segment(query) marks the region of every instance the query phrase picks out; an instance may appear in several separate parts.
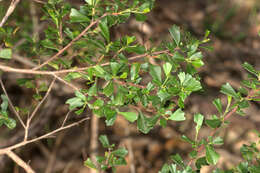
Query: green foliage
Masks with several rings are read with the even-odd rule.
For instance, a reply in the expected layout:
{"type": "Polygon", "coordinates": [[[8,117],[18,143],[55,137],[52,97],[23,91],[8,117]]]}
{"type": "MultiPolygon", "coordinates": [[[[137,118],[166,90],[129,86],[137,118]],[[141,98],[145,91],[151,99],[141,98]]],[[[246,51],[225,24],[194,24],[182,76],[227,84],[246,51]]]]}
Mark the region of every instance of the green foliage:
{"type": "MultiPolygon", "coordinates": [[[[69,109],[75,111],[76,115],[81,115],[86,109],[104,120],[107,126],[112,126],[118,116],[122,116],[130,123],[136,123],[137,129],[145,135],[158,126],[167,127],[167,122],[180,123],[186,120],[185,109],[185,102],[190,95],[203,90],[198,71],[204,65],[203,58],[203,49],[208,41],[209,30],[205,32],[205,36],[200,40],[196,39],[189,33],[174,24],[169,30],[170,42],[148,49],[139,43],[134,36],[126,36],[116,39],[112,38],[111,28],[127,21],[130,16],[135,16],[138,21],[146,20],[145,14],[153,8],[154,0],[103,0],[85,0],[85,4],[77,8],[73,7],[61,0],[49,0],[43,7],[44,15],[41,20],[49,20],[52,24],[45,29],[41,42],[28,36],[24,44],[18,46],[18,50],[24,50],[24,54],[30,57],[35,56],[39,57],[44,56],[55,57],[43,67],[39,68],[39,71],[52,73],[63,74],[59,76],[64,83],[71,86],[75,80],[79,80],[83,87],[78,90],[75,86],[75,96],[66,100],[69,109]],[[149,59],[151,58],[157,58],[153,64],[149,59]],[[147,113],[148,108],[152,108],[152,113],[147,113]],[[134,61],[140,59],[143,61],[134,61]]],[[[159,173],[190,173],[199,172],[202,167],[208,165],[216,165],[220,157],[215,148],[216,145],[221,145],[225,142],[216,132],[227,125],[227,119],[235,112],[241,115],[246,114],[242,111],[249,106],[249,101],[259,101],[260,72],[246,61],[242,66],[250,73],[247,80],[242,81],[242,87],[234,89],[228,82],[221,87],[220,92],[226,96],[227,105],[223,104],[219,98],[212,101],[219,114],[207,116],[198,112],[193,115],[195,137],[182,135],[182,140],[190,144],[193,150],[189,154],[191,161],[195,163],[195,169],[190,166],[189,161],[183,160],[179,154],[173,155],[169,158],[172,163],[165,163],[159,173]],[[205,127],[214,132],[206,138],[200,138],[200,128],[205,127]],[[205,151],[203,155],[200,151],[205,151]]],[[[116,166],[126,164],[125,158],[129,152],[124,148],[115,148],[115,144],[110,144],[107,136],[101,135],[99,139],[103,147],[107,150],[103,156],[97,156],[95,162],[89,158],[84,162],[85,166],[99,171],[116,170],[116,166]]],[[[234,169],[238,172],[249,172],[256,173],[259,169],[259,152],[255,143],[241,147],[241,152],[246,162],[242,162],[234,169]]],[[[13,35],[17,32],[15,28],[3,26],[0,30],[0,37],[5,47],[0,50],[0,57],[7,60],[12,58],[13,35]]],[[[39,92],[47,90],[45,85],[39,86],[35,80],[41,80],[42,75],[29,78],[23,78],[16,80],[19,86],[33,89],[35,100],[41,100],[39,92]]],[[[17,122],[8,116],[8,100],[5,95],[1,95],[2,100],[0,116],[0,126],[5,125],[11,129],[15,128],[17,122]]],[[[218,173],[223,171],[217,169],[213,172],[218,173]]]]}
{"type": "Polygon", "coordinates": [[[7,96],[2,94],[1,97],[2,100],[0,114],[0,128],[3,124],[5,125],[10,129],[14,129],[16,126],[16,121],[8,116],[8,100],[7,96]]]}
{"type": "Polygon", "coordinates": [[[104,156],[96,156],[96,160],[97,164],[96,166],[93,161],[89,158],[84,162],[84,165],[88,167],[96,170],[105,171],[111,169],[112,169],[114,173],[116,170],[115,166],[124,165],[126,165],[126,160],[124,159],[128,153],[128,152],[125,148],[121,148],[115,149],[115,145],[114,144],[110,144],[106,135],[101,135],[99,138],[100,141],[103,147],[107,149],[104,156]]]}

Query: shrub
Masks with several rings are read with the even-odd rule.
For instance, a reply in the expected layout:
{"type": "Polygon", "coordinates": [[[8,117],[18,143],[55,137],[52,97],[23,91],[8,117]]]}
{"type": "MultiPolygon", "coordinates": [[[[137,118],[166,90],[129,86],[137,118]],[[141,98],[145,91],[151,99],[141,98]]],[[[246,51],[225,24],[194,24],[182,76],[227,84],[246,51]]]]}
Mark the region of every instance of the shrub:
{"type": "MultiPolygon", "coordinates": [[[[29,74],[30,78],[22,78],[16,81],[19,86],[33,89],[34,93],[32,107],[34,111],[26,111],[31,114],[26,119],[21,116],[22,108],[14,106],[7,93],[1,79],[1,85],[3,89],[0,119],[0,126],[4,125],[8,128],[12,129],[16,128],[16,120],[24,127],[24,140],[16,144],[0,149],[0,154],[6,154],[28,172],[35,172],[31,167],[15,154],[13,150],[42,139],[54,134],[62,130],[70,128],[89,119],[84,113],[91,109],[93,117],[104,118],[107,126],[112,126],[118,116],[122,116],[131,123],[136,123],[138,130],[146,135],[156,126],[166,127],[168,121],[185,121],[185,102],[191,94],[202,90],[198,69],[204,65],[202,53],[207,47],[209,31],[206,31],[204,39],[198,40],[174,24],[169,30],[171,41],[162,43],[158,46],[147,48],[137,42],[135,36],[125,36],[115,40],[111,35],[111,28],[127,21],[130,16],[135,17],[137,21],[144,21],[148,12],[152,9],[154,2],[150,0],[116,0],[112,1],[86,0],[86,4],[77,8],[60,0],[48,0],[42,9],[44,13],[42,20],[53,22],[44,31],[44,36],[40,36],[35,32],[33,38],[22,35],[30,30],[25,27],[25,31],[20,34],[14,26],[3,26],[9,16],[8,11],[1,24],[0,32],[1,42],[5,45],[0,51],[0,57],[6,62],[0,65],[0,69],[5,73],[29,74]],[[69,110],[61,126],[55,130],[36,138],[30,138],[29,133],[33,118],[37,116],[37,112],[50,93],[57,80],[75,91],[75,97],[66,100],[69,110]],[[31,58],[20,62],[33,68],[26,68],[20,69],[7,65],[16,49],[21,50],[26,57],[37,57],[37,63],[31,58]],[[81,116],[81,120],[67,125],[67,118],[72,111],[81,116]],[[16,46],[15,42],[22,38],[27,39],[24,44],[16,46]],[[48,87],[44,80],[52,77],[52,81],[48,87]],[[17,118],[10,118],[8,106],[17,118]],[[79,87],[75,84],[78,79],[85,83],[79,87]],[[152,110],[152,115],[147,115],[145,110],[152,110]],[[44,97],[40,92],[45,92],[44,97]]],[[[218,97],[213,102],[219,115],[213,115],[208,119],[199,112],[193,115],[195,126],[194,131],[196,135],[192,139],[183,134],[181,138],[192,146],[193,150],[189,153],[190,159],[184,161],[179,154],[173,155],[170,158],[173,163],[165,163],[159,173],[199,172],[202,166],[216,164],[220,156],[215,150],[215,145],[222,145],[225,141],[216,133],[229,124],[228,118],[234,114],[244,115],[243,110],[249,106],[249,101],[259,101],[260,90],[259,86],[260,72],[256,70],[249,64],[245,62],[242,66],[249,72],[248,80],[243,80],[241,86],[237,92],[228,82],[222,86],[220,92],[226,95],[227,103],[226,107],[218,97]],[[200,138],[199,133],[202,126],[207,126],[211,132],[207,138],[200,138]],[[192,163],[196,163],[194,167],[190,167],[192,163]]],[[[109,169],[116,170],[116,166],[126,164],[125,156],[129,153],[123,148],[116,148],[114,144],[110,144],[108,139],[104,134],[98,138],[107,152],[102,156],[97,156],[94,162],[89,157],[84,163],[87,167],[101,171],[105,171],[109,169]]],[[[247,172],[256,173],[260,171],[259,152],[254,142],[250,145],[245,145],[240,149],[245,160],[232,170],[224,171],[216,168],[215,173],[226,172],[247,172]]],[[[17,3],[11,3],[12,9],[16,7],[17,3]]]]}

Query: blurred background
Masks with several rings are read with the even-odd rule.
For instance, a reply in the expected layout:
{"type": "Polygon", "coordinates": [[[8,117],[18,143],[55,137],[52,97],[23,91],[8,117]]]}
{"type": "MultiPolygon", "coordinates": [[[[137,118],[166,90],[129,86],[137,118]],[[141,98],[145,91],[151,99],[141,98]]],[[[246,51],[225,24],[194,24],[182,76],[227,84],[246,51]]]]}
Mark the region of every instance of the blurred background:
{"type": "MultiPolygon", "coordinates": [[[[119,146],[125,146],[132,154],[126,158],[128,162],[127,166],[118,167],[118,173],[133,173],[133,169],[137,173],[156,173],[172,154],[179,153],[186,159],[192,147],[180,140],[180,134],[184,133],[190,137],[194,136],[193,127],[193,114],[199,112],[208,117],[218,112],[211,103],[217,96],[225,103],[225,97],[219,93],[220,86],[228,82],[237,90],[240,85],[240,81],[246,78],[247,74],[241,65],[246,61],[260,71],[260,38],[258,34],[260,27],[260,0],[157,0],[154,8],[148,15],[147,22],[137,22],[132,18],[125,24],[113,28],[112,34],[116,38],[126,35],[135,35],[138,41],[148,47],[170,39],[168,29],[175,24],[188,31],[196,37],[203,38],[205,31],[210,30],[211,45],[214,50],[204,51],[204,59],[205,65],[200,70],[204,91],[191,96],[186,105],[186,116],[188,120],[182,123],[169,123],[166,128],[157,127],[147,135],[141,134],[136,128],[136,124],[129,124],[123,117],[118,117],[113,127],[106,127],[102,118],[99,122],[99,134],[106,134],[112,142],[119,146]]],[[[88,173],[89,169],[83,166],[83,160],[90,155],[89,145],[90,135],[90,120],[86,123],[57,134],[56,138],[43,140],[18,149],[16,153],[29,163],[39,172],[88,173]]],[[[226,143],[217,149],[221,157],[216,167],[223,168],[231,168],[242,160],[239,149],[244,143],[249,145],[249,141],[257,141],[257,135],[253,132],[253,128],[260,132],[260,104],[254,101],[246,112],[246,116],[235,115],[230,118],[231,124],[220,132],[226,143]]],[[[67,99],[73,96],[73,92],[64,86],[55,86],[49,98],[39,113],[39,118],[32,128],[32,133],[36,136],[51,129],[62,121],[68,108],[64,103],[67,99]]],[[[42,4],[32,1],[24,0],[18,5],[13,15],[8,21],[9,25],[16,25],[23,26],[19,29],[31,27],[28,23],[37,20],[40,28],[37,32],[41,33],[48,23],[40,20],[42,14],[41,10],[42,4]]],[[[19,77],[14,74],[6,74],[3,79],[11,98],[15,104],[25,108],[31,100],[31,90],[18,87],[15,80],[19,77]]],[[[16,143],[22,138],[23,134],[19,126],[15,131],[9,131],[4,127],[0,127],[0,147],[16,143]]],[[[7,157],[0,157],[0,173],[22,172],[22,170],[7,157]]],[[[0,20],[9,6],[9,0],[2,0],[0,4],[0,20]]],[[[209,135],[208,127],[201,130],[200,138],[204,137],[209,135]]],[[[85,2],[71,0],[72,5],[77,7],[85,2]]],[[[206,173],[211,171],[212,167],[205,167],[201,172],[206,173]]],[[[19,63],[19,55],[11,63],[19,63]]],[[[98,153],[104,152],[100,144],[98,153]]],[[[18,42],[23,40],[16,40],[18,42]]]]}

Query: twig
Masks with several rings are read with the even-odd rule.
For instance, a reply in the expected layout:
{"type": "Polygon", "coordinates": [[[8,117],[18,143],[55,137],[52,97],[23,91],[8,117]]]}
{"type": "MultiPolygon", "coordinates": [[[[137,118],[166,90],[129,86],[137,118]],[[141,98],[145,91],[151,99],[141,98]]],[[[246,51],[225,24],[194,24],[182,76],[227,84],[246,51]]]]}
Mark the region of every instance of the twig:
{"type": "MultiPolygon", "coordinates": [[[[98,141],[98,127],[99,119],[96,114],[95,116],[93,113],[91,120],[91,131],[90,148],[91,153],[90,155],[91,159],[95,164],[96,162],[96,157],[97,153],[98,141]]],[[[93,169],[91,169],[90,172],[93,173],[97,173],[97,171],[93,169]]]]}
{"type": "Polygon", "coordinates": [[[12,0],[12,2],[11,2],[9,7],[5,15],[0,23],[0,27],[2,27],[7,20],[8,18],[13,12],[17,5],[20,1],[21,0],[12,0]]]}
{"type": "Polygon", "coordinates": [[[64,119],[62,124],[61,127],[65,127],[64,126],[67,120],[69,115],[72,111],[68,111],[67,115],[66,113],[65,119],[64,119]]]}
{"type": "Polygon", "coordinates": [[[20,143],[13,145],[12,146],[1,149],[0,150],[0,156],[2,152],[3,153],[4,153],[8,150],[12,150],[26,145],[30,143],[36,142],[37,141],[48,137],[54,134],[64,130],[80,124],[81,123],[89,119],[89,117],[85,117],[87,118],[84,118],[76,122],[75,122],[63,127],[61,127],[55,130],[41,136],[30,140],[20,142],[20,143]]]}
{"type": "Polygon", "coordinates": [[[5,154],[9,157],[16,163],[20,166],[28,173],[35,173],[35,171],[26,163],[17,155],[12,151],[11,150],[7,150],[6,149],[5,154]]]}
{"type": "MultiPolygon", "coordinates": [[[[73,72],[77,72],[87,70],[87,69],[95,67],[96,65],[79,68],[63,70],[55,71],[41,71],[29,69],[25,69],[13,68],[8,66],[2,65],[0,63],[0,70],[2,70],[6,72],[19,73],[28,74],[32,74],[49,75],[54,75],[66,73],[73,72]]],[[[142,58],[147,56],[149,58],[153,58],[148,56],[150,55],[146,53],[144,54],[133,56],[127,59],[130,61],[142,58]]],[[[163,50],[165,51],[160,51],[152,53],[152,55],[156,55],[163,54],[168,52],[168,50],[163,50]]],[[[111,63],[107,62],[105,63],[98,65],[100,66],[106,66],[110,64],[111,63]]],[[[58,78],[57,75],[56,77],[58,78]]]]}
{"type": "Polygon", "coordinates": [[[39,65],[36,67],[32,69],[35,70],[39,69],[50,62],[55,59],[60,55],[66,50],[70,47],[71,47],[73,43],[81,38],[90,28],[96,24],[103,18],[109,14],[106,13],[103,15],[95,21],[90,23],[90,25],[89,25],[75,38],[68,44],[63,48],[56,54],[54,56],[50,58],[46,61],[40,65],[39,65]]]}
{"type": "Polygon", "coordinates": [[[29,128],[32,120],[33,118],[36,114],[36,113],[39,109],[43,102],[45,101],[53,87],[54,84],[56,80],[56,78],[54,78],[51,83],[44,97],[43,98],[36,107],[29,118],[27,120],[26,126],[25,130],[24,141],[26,141],[28,137],[29,128]]]}
{"type": "Polygon", "coordinates": [[[0,79],[0,83],[4,93],[6,96],[8,100],[9,104],[9,105],[16,116],[23,127],[26,128],[26,127],[23,121],[18,113],[15,108],[12,102],[9,97],[4,85],[1,78],[0,79]]]}

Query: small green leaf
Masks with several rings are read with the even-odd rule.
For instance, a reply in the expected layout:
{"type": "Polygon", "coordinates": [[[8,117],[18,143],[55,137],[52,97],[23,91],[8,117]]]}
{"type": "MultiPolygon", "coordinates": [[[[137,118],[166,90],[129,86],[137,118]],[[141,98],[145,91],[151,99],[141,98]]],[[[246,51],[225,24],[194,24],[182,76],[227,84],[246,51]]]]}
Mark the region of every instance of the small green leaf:
{"type": "Polygon", "coordinates": [[[141,66],[141,64],[139,63],[133,63],[131,67],[130,74],[131,78],[129,78],[133,81],[135,80],[139,77],[139,73],[141,66]]]}
{"type": "Polygon", "coordinates": [[[14,129],[16,126],[16,121],[13,119],[8,117],[8,118],[5,119],[4,124],[10,129],[14,129]]]}
{"type": "Polygon", "coordinates": [[[209,165],[207,162],[207,161],[206,157],[201,157],[197,159],[195,163],[196,167],[196,168],[200,170],[202,166],[204,166],[205,164],[205,166],[209,165]]]}
{"type": "Polygon", "coordinates": [[[70,72],[72,73],[68,73],[65,77],[64,80],[65,78],[65,80],[70,82],[71,80],[76,79],[82,77],[82,75],[78,72],[70,72]]]}
{"type": "Polygon", "coordinates": [[[213,138],[212,144],[215,145],[223,145],[224,143],[224,142],[222,138],[218,136],[218,138],[217,136],[214,140],[213,138]]]}
{"type": "Polygon", "coordinates": [[[138,114],[134,112],[117,112],[120,114],[124,116],[128,121],[133,122],[137,120],[138,116],[138,114]]]}
{"type": "Polygon", "coordinates": [[[55,43],[48,39],[43,40],[41,41],[41,45],[46,48],[51,49],[58,51],[59,51],[59,50],[56,45],[55,43]]]}
{"type": "Polygon", "coordinates": [[[103,147],[105,148],[109,148],[110,146],[109,141],[106,135],[100,135],[99,140],[102,144],[103,147]]]}
{"type": "Polygon", "coordinates": [[[222,104],[220,99],[218,98],[219,99],[215,99],[213,102],[213,103],[217,109],[220,115],[222,115],[222,104]]]}
{"type": "Polygon", "coordinates": [[[206,157],[207,161],[209,164],[213,164],[215,165],[218,161],[220,156],[214,149],[211,145],[206,145],[206,157]]]}
{"type": "Polygon", "coordinates": [[[229,83],[224,84],[226,85],[222,85],[221,90],[220,92],[226,95],[231,96],[238,100],[239,98],[239,96],[231,86],[229,83]]]}
{"type": "Polygon", "coordinates": [[[111,62],[110,65],[112,72],[113,76],[116,76],[121,66],[119,63],[115,62],[111,62]]]}
{"type": "Polygon", "coordinates": [[[205,123],[210,127],[214,129],[220,127],[220,126],[222,123],[220,119],[216,117],[213,117],[215,118],[205,120],[205,123]]]}
{"type": "Polygon", "coordinates": [[[97,168],[93,162],[92,162],[90,158],[89,158],[85,161],[84,162],[84,166],[89,167],[89,168],[97,170],[97,168]]]}
{"type": "Polygon", "coordinates": [[[87,100],[85,95],[83,94],[79,91],[75,91],[75,95],[83,101],[86,101],[87,100]]]}
{"type": "Polygon", "coordinates": [[[179,109],[174,112],[174,113],[170,115],[169,119],[175,121],[184,121],[186,119],[184,115],[186,114],[180,109],[182,108],[179,108],[179,109]]]}
{"type": "Polygon", "coordinates": [[[172,65],[168,62],[166,62],[163,66],[163,68],[164,72],[167,77],[170,75],[172,69],[172,65]]]}
{"type": "Polygon", "coordinates": [[[1,49],[0,52],[0,58],[7,59],[11,59],[12,57],[12,49],[8,48],[4,48],[6,49],[1,49]]]}
{"type": "Polygon", "coordinates": [[[97,94],[97,86],[96,82],[89,88],[88,93],[88,95],[91,96],[96,96],[97,94]]]}
{"type": "Polygon", "coordinates": [[[109,28],[107,24],[107,20],[102,20],[99,25],[99,26],[101,30],[101,35],[105,38],[108,43],[109,43],[110,39],[110,37],[109,28]]]}
{"type": "Polygon", "coordinates": [[[8,105],[8,99],[6,95],[2,94],[1,93],[2,102],[1,107],[1,111],[7,111],[8,105]]]}
{"type": "Polygon", "coordinates": [[[180,30],[178,26],[174,25],[169,29],[169,31],[177,46],[179,46],[181,34],[180,36],[180,30]]]}
{"type": "Polygon", "coordinates": [[[171,158],[174,162],[183,168],[185,167],[184,163],[180,155],[178,154],[174,155],[172,155],[171,158]]]}
{"type": "Polygon", "coordinates": [[[150,65],[150,71],[149,72],[152,77],[154,82],[158,85],[160,85],[162,81],[161,76],[161,67],[160,66],[150,65]]]}
{"type": "Polygon", "coordinates": [[[137,126],[140,131],[145,134],[147,134],[154,126],[158,120],[160,116],[159,114],[154,116],[150,118],[147,117],[143,115],[144,114],[140,112],[137,120],[137,126]]]}
{"type": "Polygon", "coordinates": [[[202,125],[204,118],[205,117],[201,114],[198,113],[194,115],[194,121],[196,124],[196,133],[197,135],[202,125]]]}
{"type": "Polygon", "coordinates": [[[119,157],[125,157],[128,153],[128,151],[124,148],[120,148],[118,149],[113,151],[112,154],[119,157]]]}
{"type": "Polygon", "coordinates": [[[243,64],[243,67],[249,72],[253,74],[254,74],[257,78],[259,74],[258,73],[251,64],[250,64],[246,62],[243,64]]]}
{"type": "Polygon", "coordinates": [[[75,23],[85,22],[89,22],[90,20],[90,19],[79,11],[73,8],[72,7],[70,14],[70,22],[75,23]]]}
{"type": "Polygon", "coordinates": [[[105,87],[103,90],[103,93],[108,97],[113,94],[114,88],[114,86],[112,81],[109,81],[109,82],[105,87]]]}
{"type": "Polygon", "coordinates": [[[189,143],[193,145],[194,143],[195,145],[195,142],[186,136],[184,135],[182,135],[181,139],[184,141],[189,143]]]}
{"type": "Polygon", "coordinates": [[[69,104],[69,109],[72,110],[76,108],[81,107],[85,104],[84,103],[81,98],[77,97],[73,97],[75,98],[71,98],[66,101],[66,104],[69,104]]]}

